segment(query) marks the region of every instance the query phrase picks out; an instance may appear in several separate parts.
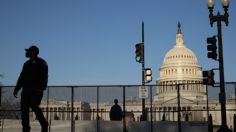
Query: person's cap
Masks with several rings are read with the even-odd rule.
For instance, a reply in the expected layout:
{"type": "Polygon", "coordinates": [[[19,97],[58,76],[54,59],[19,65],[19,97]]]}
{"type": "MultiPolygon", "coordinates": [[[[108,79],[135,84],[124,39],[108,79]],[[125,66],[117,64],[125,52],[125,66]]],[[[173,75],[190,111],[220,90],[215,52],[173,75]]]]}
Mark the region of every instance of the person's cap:
{"type": "Polygon", "coordinates": [[[27,49],[24,50],[27,51],[33,51],[37,56],[39,53],[39,48],[37,46],[33,45],[31,46],[27,49]]]}

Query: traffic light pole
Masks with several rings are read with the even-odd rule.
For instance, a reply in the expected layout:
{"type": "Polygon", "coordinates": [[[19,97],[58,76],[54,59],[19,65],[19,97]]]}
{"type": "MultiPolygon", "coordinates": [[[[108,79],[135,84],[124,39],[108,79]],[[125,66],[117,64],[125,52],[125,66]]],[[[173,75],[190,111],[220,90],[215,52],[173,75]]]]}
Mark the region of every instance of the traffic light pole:
{"type": "Polygon", "coordinates": [[[214,24],[212,23],[217,22],[218,40],[218,47],[219,61],[219,65],[220,83],[220,87],[219,100],[221,104],[221,118],[222,122],[221,127],[218,131],[219,132],[229,132],[230,130],[227,125],[226,110],[226,103],[225,88],[224,71],[223,53],[222,36],[222,30],[221,23],[222,21],[225,22],[226,26],[228,26],[228,15],[229,17],[227,10],[228,12],[228,7],[224,7],[224,11],[225,11],[224,15],[220,15],[219,11],[214,17],[213,12],[213,8],[209,8],[210,13],[209,17],[210,19],[210,23],[212,27],[213,25],[214,24]]]}
{"type": "MultiPolygon", "coordinates": [[[[144,50],[145,52],[144,47],[144,22],[142,22],[142,46],[143,44],[142,48],[143,52],[142,50],[142,56],[143,54],[142,59],[142,86],[146,85],[145,84],[145,55],[144,50]]],[[[143,119],[141,120],[146,121],[147,119],[146,118],[145,103],[145,98],[143,98],[142,101],[142,115],[143,119]]]]}

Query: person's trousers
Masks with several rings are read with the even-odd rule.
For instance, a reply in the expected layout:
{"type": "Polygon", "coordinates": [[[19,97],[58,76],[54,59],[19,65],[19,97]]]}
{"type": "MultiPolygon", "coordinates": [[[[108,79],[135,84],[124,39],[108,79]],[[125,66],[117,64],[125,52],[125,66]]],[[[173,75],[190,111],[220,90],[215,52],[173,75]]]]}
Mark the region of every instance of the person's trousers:
{"type": "Polygon", "coordinates": [[[43,93],[39,93],[25,92],[23,91],[21,95],[21,112],[22,120],[23,132],[30,132],[29,112],[30,107],[35,114],[42,128],[42,132],[48,132],[48,124],[44,116],[42,111],[39,106],[41,102],[43,95],[43,93]]]}

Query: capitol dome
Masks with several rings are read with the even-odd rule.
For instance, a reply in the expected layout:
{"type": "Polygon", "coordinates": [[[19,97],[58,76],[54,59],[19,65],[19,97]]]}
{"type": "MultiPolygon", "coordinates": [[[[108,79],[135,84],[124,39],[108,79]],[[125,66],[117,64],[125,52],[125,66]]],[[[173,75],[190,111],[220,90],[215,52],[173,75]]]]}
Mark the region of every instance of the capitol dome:
{"type": "Polygon", "coordinates": [[[170,50],[169,51],[165,56],[164,60],[163,65],[181,63],[191,63],[198,64],[197,58],[195,54],[188,48],[185,46],[184,42],[183,33],[182,33],[180,28],[180,24],[178,24],[178,30],[176,36],[176,45],[174,45],[174,47],[170,50]]]}
{"type": "Polygon", "coordinates": [[[169,100],[175,98],[176,98],[176,84],[182,84],[182,88],[180,88],[181,94],[182,92],[182,97],[192,100],[196,99],[197,96],[201,96],[204,97],[205,91],[205,90],[201,84],[202,82],[202,69],[198,62],[197,58],[193,51],[186,47],[184,43],[184,36],[182,32],[181,31],[181,26],[179,22],[178,24],[178,28],[176,36],[176,43],[166,54],[164,58],[163,64],[161,66],[159,70],[160,71],[160,75],[156,82],[158,86],[156,95],[157,95],[154,100],[169,100]]]}
{"type": "Polygon", "coordinates": [[[174,46],[165,56],[163,65],[164,64],[179,63],[177,62],[181,63],[186,62],[198,64],[197,58],[195,54],[189,49],[183,45],[183,46],[180,47],[174,46]]]}

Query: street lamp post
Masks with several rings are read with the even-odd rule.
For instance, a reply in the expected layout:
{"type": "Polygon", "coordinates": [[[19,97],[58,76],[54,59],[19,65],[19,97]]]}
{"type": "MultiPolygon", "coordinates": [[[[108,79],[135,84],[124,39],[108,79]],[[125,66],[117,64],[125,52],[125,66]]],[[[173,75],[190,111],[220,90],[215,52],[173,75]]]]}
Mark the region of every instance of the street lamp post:
{"type": "Polygon", "coordinates": [[[221,0],[223,8],[224,8],[224,13],[222,16],[218,11],[217,15],[213,15],[214,1],[215,0],[207,0],[208,7],[209,11],[209,14],[210,24],[212,28],[214,22],[217,22],[218,39],[218,43],[219,65],[220,83],[220,87],[219,100],[221,104],[221,118],[222,122],[221,127],[218,131],[219,132],[228,132],[232,131],[228,128],[227,124],[226,113],[226,104],[225,89],[224,72],[223,54],[222,37],[222,31],[221,22],[224,22],[228,27],[228,21],[229,13],[228,15],[229,0],[221,0]]]}

